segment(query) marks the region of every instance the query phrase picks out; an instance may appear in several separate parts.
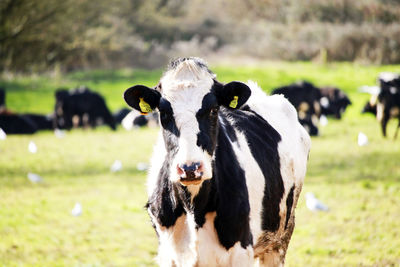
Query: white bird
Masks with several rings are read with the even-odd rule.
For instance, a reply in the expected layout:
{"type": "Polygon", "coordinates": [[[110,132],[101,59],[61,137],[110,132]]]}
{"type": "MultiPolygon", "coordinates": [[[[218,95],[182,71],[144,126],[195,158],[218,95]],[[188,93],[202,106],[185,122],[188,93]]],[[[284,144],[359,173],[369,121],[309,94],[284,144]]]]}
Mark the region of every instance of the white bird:
{"type": "Polygon", "coordinates": [[[41,177],[42,176],[37,175],[39,174],[32,173],[28,173],[28,175],[27,176],[29,180],[33,183],[39,183],[43,181],[41,177]]]}
{"type": "Polygon", "coordinates": [[[320,120],[320,125],[322,126],[326,126],[328,124],[328,120],[326,116],[325,115],[321,115],[320,120]]]}
{"type": "Polygon", "coordinates": [[[7,137],[6,133],[4,132],[2,128],[0,128],[0,140],[5,140],[7,137]]]}
{"type": "Polygon", "coordinates": [[[110,169],[112,173],[113,172],[118,172],[118,171],[122,170],[122,162],[119,160],[115,160],[110,169]]]}
{"type": "Polygon", "coordinates": [[[306,205],[309,210],[314,211],[328,211],[329,209],[329,208],[317,199],[313,193],[309,192],[306,195],[306,205]]]}
{"type": "Polygon", "coordinates": [[[139,162],[141,163],[138,163],[136,167],[137,167],[137,170],[142,171],[146,171],[148,168],[148,164],[143,162],[139,162]]]}
{"type": "Polygon", "coordinates": [[[61,138],[60,139],[65,137],[65,131],[63,130],[61,130],[57,128],[54,130],[55,137],[56,136],[57,138],[61,138]]]}
{"type": "Polygon", "coordinates": [[[358,137],[358,145],[361,146],[366,146],[368,143],[368,138],[363,132],[359,132],[358,137]]]}
{"type": "Polygon", "coordinates": [[[75,204],[75,205],[71,212],[72,215],[76,217],[81,215],[82,213],[82,205],[78,202],[76,203],[75,204]]]}
{"type": "Polygon", "coordinates": [[[29,152],[33,154],[37,152],[37,148],[36,144],[32,141],[30,141],[28,147],[29,152]]]}

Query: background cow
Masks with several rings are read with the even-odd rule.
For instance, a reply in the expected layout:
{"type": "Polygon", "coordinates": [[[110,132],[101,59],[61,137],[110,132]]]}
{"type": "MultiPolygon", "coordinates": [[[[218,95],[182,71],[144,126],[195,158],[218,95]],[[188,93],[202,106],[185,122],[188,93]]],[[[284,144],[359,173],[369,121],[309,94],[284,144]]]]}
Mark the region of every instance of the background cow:
{"type": "Polygon", "coordinates": [[[140,85],[129,88],[123,96],[130,106],[145,114],[158,108],[161,126],[158,143],[155,148],[148,180],[148,200],[147,209],[159,238],[158,262],[161,266],[250,266],[255,261],[266,266],[282,266],[294,226],[294,211],[302,186],[311,139],[298,122],[296,112],[292,105],[282,96],[266,96],[255,83],[244,84],[239,82],[220,84],[202,60],[194,58],[183,58],[172,62],[156,89],[140,85]]]}
{"type": "Polygon", "coordinates": [[[133,110],[125,116],[121,123],[123,127],[127,130],[131,130],[135,128],[147,126],[151,127],[155,127],[158,126],[158,112],[152,112],[148,115],[144,115],[136,110],[133,110]]]}
{"type": "Polygon", "coordinates": [[[328,116],[333,116],[337,119],[341,119],[342,115],[346,111],[347,106],[351,104],[350,100],[344,92],[337,88],[331,87],[317,88],[312,83],[305,81],[295,83],[272,90],[272,94],[282,94],[294,105],[297,111],[300,123],[304,126],[308,133],[313,136],[318,135],[319,132],[318,125],[321,115],[328,116]]]}
{"type": "Polygon", "coordinates": [[[85,127],[89,126],[94,128],[103,123],[107,124],[111,129],[115,130],[116,128],[114,118],[107,107],[104,99],[100,94],[93,92],[87,87],[82,87],[69,91],[62,89],[57,90],[55,94],[56,101],[55,108],[55,114],[54,123],[55,127],[63,129],[70,129],[74,127],[84,126],[85,127]]]}
{"type": "Polygon", "coordinates": [[[8,134],[32,134],[39,130],[52,129],[52,117],[49,115],[33,114],[29,113],[25,114],[17,114],[11,111],[6,108],[6,103],[5,99],[6,93],[4,89],[0,87],[0,127],[8,134]]]}
{"type": "Polygon", "coordinates": [[[339,89],[334,87],[324,87],[320,89],[321,93],[321,97],[320,101],[321,107],[321,114],[327,116],[332,116],[337,119],[341,119],[342,116],[346,109],[348,105],[351,105],[351,101],[345,93],[339,89]]]}
{"type": "Polygon", "coordinates": [[[382,73],[379,77],[380,89],[381,89],[378,95],[377,108],[377,119],[381,124],[382,133],[385,138],[387,134],[386,131],[388,121],[392,118],[398,118],[398,125],[395,132],[394,138],[397,139],[398,130],[400,127],[400,76],[396,74],[389,75],[388,73],[382,73]]]}
{"type": "Polygon", "coordinates": [[[365,92],[369,92],[371,95],[370,99],[365,105],[362,111],[364,113],[371,113],[375,115],[379,123],[380,123],[383,136],[386,137],[387,135],[387,125],[389,120],[393,118],[398,120],[398,124],[394,136],[396,140],[400,126],[400,75],[393,73],[380,73],[378,77],[378,82],[379,86],[378,90],[371,90],[376,88],[371,86],[369,91],[367,85],[360,89],[365,92]]]}
{"type": "Polygon", "coordinates": [[[2,128],[5,133],[10,134],[31,134],[35,133],[38,129],[37,125],[30,119],[27,117],[23,115],[13,114],[0,114],[0,128],[2,128]]]}

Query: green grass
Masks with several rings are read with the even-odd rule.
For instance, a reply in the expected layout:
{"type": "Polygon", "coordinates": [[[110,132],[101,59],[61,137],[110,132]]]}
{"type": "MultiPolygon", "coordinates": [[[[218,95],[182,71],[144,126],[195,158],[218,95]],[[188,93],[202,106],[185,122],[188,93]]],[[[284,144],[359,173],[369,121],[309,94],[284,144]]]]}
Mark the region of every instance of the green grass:
{"type": "MultiPolygon", "coordinates": [[[[151,266],[157,249],[157,239],[143,207],[146,201],[145,173],[135,169],[138,162],[148,162],[157,133],[156,129],[143,129],[130,132],[119,129],[115,133],[103,127],[96,130],[72,130],[62,139],[56,138],[52,132],[43,132],[30,136],[10,136],[4,141],[0,141],[0,266],[151,266]],[[27,178],[27,172],[39,173],[43,178],[43,183],[33,185],[27,178]],[[123,170],[116,173],[110,172],[110,166],[116,158],[123,162],[123,170]],[[83,205],[83,214],[78,217],[71,216],[71,210],[77,201],[83,205]],[[26,148],[32,139],[38,146],[38,154],[30,154],[26,148]]],[[[374,84],[377,74],[382,71],[400,71],[400,66],[361,66],[349,64],[315,65],[310,63],[267,63],[259,66],[234,68],[221,66],[212,67],[222,82],[253,79],[267,91],[277,86],[301,79],[309,79],[317,85],[335,85],[349,93],[353,103],[341,121],[330,120],[326,127],[320,128],[322,135],[313,139],[307,175],[296,213],[296,226],[287,255],[287,266],[400,266],[400,140],[382,139],[378,124],[372,116],[361,115],[359,111],[369,95],[357,93],[357,86],[365,84],[374,84]],[[310,191],[330,207],[330,211],[326,213],[313,213],[305,207],[304,193],[310,191]],[[364,147],[357,146],[357,135],[361,131],[368,135],[370,144],[364,147]]],[[[54,104],[53,93],[56,88],[62,86],[70,87],[84,84],[104,94],[111,109],[115,110],[124,106],[121,96],[124,90],[134,84],[141,83],[150,86],[155,85],[162,71],[121,70],[80,72],[54,78],[48,76],[4,78],[0,80],[0,86],[7,88],[7,107],[18,112],[35,112],[50,113],[54,104]]],[[[389,136],[393,136],[396,123],[392,121],[389,126],[389,136]]]]}

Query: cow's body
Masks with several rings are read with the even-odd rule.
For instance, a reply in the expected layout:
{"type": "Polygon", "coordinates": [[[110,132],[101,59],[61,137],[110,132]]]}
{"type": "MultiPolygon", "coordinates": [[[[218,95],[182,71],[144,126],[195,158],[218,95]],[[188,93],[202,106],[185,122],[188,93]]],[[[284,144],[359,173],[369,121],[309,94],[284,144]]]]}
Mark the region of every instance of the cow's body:
{"type": "Polygon", "coordinates": [[[394,136],[396,140],[400,126],[400,76],[396,74],[392,73],[381,73],[378,78],[379,85],[379,89],[376,93],[371,95],[370,99],[365,105],[362,111],[364,113],[371,113],[375,115],[379,123],[380,123],[383,136],[386,137],[387,135],[387,125],[390,119],[398,119],[398,124],[394,136]]]}
{"type": "MultiPolygon", "coordinates": [[[[147,205],[148,211],[159,238],[158,263],[163,266],[251,266],[255,263],[268,266],[276,266],[283,265],[287,248],[294,226],[294,210],[302,187],[310,144],[309,136],[298,122],[296,112],[292,105],[281,96],[266,96],[254,82],[248,86],[235,82],[224,86],[218,83],[213,75],[200,60],[190,58],[177,61],[161,80],[159,106],[162,129],[153,156],[147,184],[149,200],[147,205]],[[235,102],[230,102],[229,106],[223,103],[232,90],[240,97],[234,97],[239,103],[237,108],[235,102]],[[251,91],[250,99],[238,92],[237,87],[251,91]],[[168,114],[172,109],[174,116],[167,119],[168,114]],[[215,97],[220,106],[214,108],[215,97]],[[223,95],[217,90],[225,90],[223,95]],[[182,168],[180,162],[186,162],[182,168]]],[[[140,91],[144,88],[140,87],[128,89],[125,98],[130,105],[137,108],[137,102],[130,99],[145,94],[140,91]]]]}
{"type": "Polygon", "coordinates": [[[96,127],[96,126],[104,123],[114,130],[116,129],[114,118],[107,107],[104,99],[101,95],[85,87],[81,87],[74,90],[68,91],[64,89],[57,90],[55,96],[56,98],[54,123],[56,128],[71,129],[72,127],[85,126],[96,127]]]}
{"type": "Polygon", "coordinates": [[[0,128],[2,128],[6,134],[31,134],[35,133],[38,129],[38,126],[28,117],[23,115],[15,114],[0,114],[0,128]]]}
{"type": "Polygon", "coordinates": [[[320,89],[322,98],[321,96],[320,102],[321,106],[321,114],[324,115],[329,116],[333,116],[337,119],[341,119],[342,116],[346,109],[348,105],[351,105],[351,102],[347,95],[344,92],[337,88],[331,87],[324,87],[320,89]]]}
{"type": "Polygon", "coordinates": [[[310,135],[318,135],[318,122],[321,115],[327,116],[331,116],[340,120],[348,105],[351,105],[351,101],[344,92],[337,88],[331,87],[317,88],[312,83],[305,81],[300,81],[302,82],[295,83],[272,90],[272,94],[283,94],[297,110],[299,121],[306,129],[310,135]]]}

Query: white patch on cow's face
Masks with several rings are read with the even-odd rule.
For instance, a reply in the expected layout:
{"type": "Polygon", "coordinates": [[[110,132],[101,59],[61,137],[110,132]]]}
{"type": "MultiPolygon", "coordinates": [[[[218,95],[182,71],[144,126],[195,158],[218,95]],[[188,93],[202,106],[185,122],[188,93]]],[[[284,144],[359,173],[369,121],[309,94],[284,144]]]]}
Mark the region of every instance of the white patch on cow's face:
{"type": "Polygon", "coordinates": [[[180,133],[178,141],[178,151],[174,158],[170,168],[170,178],[172,182],[177,182],[181,180],[177,170],[178,166],[185,164],[189,166],[195,163],[201,163],[201,170],[197,174],[202,177],[201,181],[212,178],[212,170],[211,166],[212,156],[197,145],[197,136],[200,131],[198,121],[195,114],[200,110],[204,96],[209,93],[213,85],[215,76],[209,73],[208,70],[199,66],[193,60],[187,60],[180,63],[176,68],[165,73],[161,80],[162,92],[162,97],[170,102],[176,125],[180,133]]]}

